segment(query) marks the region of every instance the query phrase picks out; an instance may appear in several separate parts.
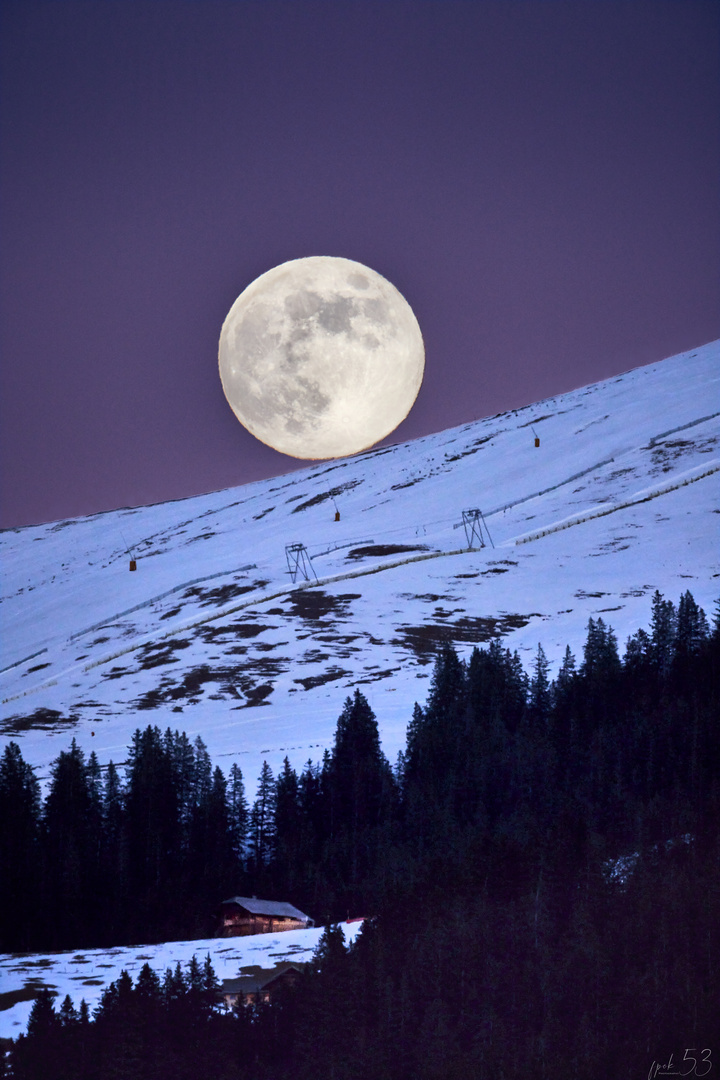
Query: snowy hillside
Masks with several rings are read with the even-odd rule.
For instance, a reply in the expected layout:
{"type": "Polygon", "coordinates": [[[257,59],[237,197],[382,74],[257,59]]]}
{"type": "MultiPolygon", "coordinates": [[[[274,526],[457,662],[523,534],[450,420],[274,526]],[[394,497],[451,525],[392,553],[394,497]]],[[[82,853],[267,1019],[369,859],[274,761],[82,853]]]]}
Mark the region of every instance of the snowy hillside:
{"type": "Polygon", "coordinates": [[[455,642],[462,656],[497,633],[528,667],[540,641],[554,666],[568,644],[580,653],[589,616],[601,617],[615,629],[622,648],[628,635],[648,623],[654,589],[675,600],[688,588],[709,614],[717,594],[720,342],[715,343],[568,394],[414,441],[320,464],[291,475],[167,504],[123,510],[2,533],[0,736],[18,741],[23,755],[46,778],[50,762],[75,738],[86,751],[95,750],[102,765],[123,762],[132,730],[152,724],[202,736],[214,762],[226,770],[237,760],[251,796],[264,758],[276,772],[286,753],[295,768],[323,756],[346,696],[360,686],[377,715],[385,752],[392,762],[403,744],[414,701],[426,696],[435,646],[443,639],[455,642]],[[285,546],[305,544],[316,580],[291,582],[285,546]],[[479,507],[486,525],[485,546],[469,550],[461,512],[479,507]]]}
{"type": "MultiPolygon", "coordinates": [[[[462,655],[498,633],[529,667],[540,641],[554,667],[568,644],[580,655],[589,616],[613,625],[620,643],[649,622],[651,598],[656,588],[675,602],[688,588],[709,614],[718,595],[719,342],[575,392],[419,440],[316,466],[293,475],[186,500],[2,533],[2,634],[0,738],[19,742],[23,757],[47,779],[50,764],[74,737],[85,751],[95,750],[102,765],[124,762],[132,731],[150,724],[203,736],[214,764],[241,766],[251,799],[264,758],[276,773],[286,754],[296,770],[331,746],[337,719],[348,693],[360,686],[377,715],[384,749],[391,762],[403,746],[414,700],[425,701],[437,643],[452,640],[462,655]],[[466,535],[462,511],[480,509],[475,537],[466,535]],[[285,545],[305,545],[288,564],[285,545]]],[[[145,960],[157,971],[209,954],[221,980],[291,959],[309,960],[321,930],[315,929],[275,935],[0,958],[0,1038],[24,1031],[32,1001],[20,1000],[44,984],[93,1006],[123,967],[135,977],[145,960]]]]}
{"type": "MultiPolygon", "coordinates": [[[[303,964],[311,960],[323,930],[316,928],[235,938],[219,938],[133,947],[84,950],[44,954],[0,956],[0,993],[22,995],[28,999],[0,1008],[0,1038],[15,1038],[26,1029],[28,1017],[33,1003],[32,993],[47,987],[55,992],[57,1008],[68,993],[76,1006],[84,999],[92,1011],[99,1004],[104,988],[117,979],[125,969],[135,981],[145,962],[162,978],[168,967],[174,969],[178,962],[185,971],[193,955],[202,963],[208,954],[219,981],[271,970],[288,962],[303,964]]],[[[354,942],[362,924],[359,920],[343,926],[346,943],[354,942]]]]}

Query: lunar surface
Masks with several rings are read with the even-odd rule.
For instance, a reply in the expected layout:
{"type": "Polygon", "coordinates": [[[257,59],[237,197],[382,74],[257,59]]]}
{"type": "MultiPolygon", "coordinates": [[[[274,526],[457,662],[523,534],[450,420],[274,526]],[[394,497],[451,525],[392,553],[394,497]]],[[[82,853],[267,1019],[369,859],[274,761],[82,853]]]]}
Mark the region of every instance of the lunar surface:
{"type": "Polygon", "coordinates": [[[411,307],[395,287],[379,274],[357,262],[337,257],[309,257],[283,263],[254,280],[235,301],[223,325],[219,344],[219,367],[224,393],[238,420],[261,441],[290,456],[306,459],[332,458],[349,455],[368,448],[394,430],[410,411],[423,380],[424,350],[421,332],[411,307]]]}

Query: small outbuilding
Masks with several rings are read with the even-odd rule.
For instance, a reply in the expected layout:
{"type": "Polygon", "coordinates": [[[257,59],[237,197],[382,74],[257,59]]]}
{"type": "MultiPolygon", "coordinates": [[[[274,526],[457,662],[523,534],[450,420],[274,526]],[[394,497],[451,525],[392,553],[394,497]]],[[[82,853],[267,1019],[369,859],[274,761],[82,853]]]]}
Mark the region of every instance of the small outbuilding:
{"type": "Polygon", "coordinates": [[[222,1000],[228,1009],[255,1004],[270,1002],[283,988],[293,987],[300,977],[304,966],[291,963],[283,963],[270,970],[263,971],[255,975],[242,975],[234,979],[227,979],[223,981],[220,994],[222,1000]]]}
{"type": "Polygon", "coordinates": [[[244,936],[290,930],[304,929],[314,926],[314,921],[290,903],[235,896],[225,901],[220,906],[216,937],[244,936]]]}

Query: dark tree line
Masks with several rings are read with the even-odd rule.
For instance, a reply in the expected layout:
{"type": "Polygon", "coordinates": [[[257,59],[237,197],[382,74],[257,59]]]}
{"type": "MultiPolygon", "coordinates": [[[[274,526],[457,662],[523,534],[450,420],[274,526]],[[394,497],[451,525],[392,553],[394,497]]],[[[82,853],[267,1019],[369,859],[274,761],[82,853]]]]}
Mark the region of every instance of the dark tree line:
{"type": "Polygon", "coordinates": [[[1,910],[1,942],[5,951],[100,946],[137,940],[154,940],[183,928],[197,934],[203,926],[200,904],[217,904],[217,895],[233,876],[247,829],[247,811],[240,772],[233,769],[228,783],[219,769],[213,770],[207,750],[199,738],[192,744],[184,734],[149,727],[134,734],[123,779],[111,762],[103,777],[94,752],[87,758],[75,742],[53,762],[47,795],[43,803],[31,768],[23,762],[17,743],[9,743],[0,762],[0,819],[11,824],[2,830],[0,873],[10,875],[15,887],[5,892],[1,910]]]}
{"type": "MultiPolygon", "coordinates": [[[[42,990],[32,1006],[26,1034],[17,1040],[11,1056],[12,1076],[18,1080],[46,1077],[56,1080],[90,1080],[131,1076],[137,1080],[165,1080],[170,1076],[183,1080],[234,1075],[224,1070],[221,1046],[225,1033],[218,1003],[219,984],[209,957],[202,966],[194,956],[184,973],[179,963],[174,970],[168,968],[162,981],[146,962],[134,983],[126,971],[105,989],[99,1004],[91,1016],[84,1000],[77,1010],[68,994],[57,1011],[51,990],[42,990]]],[[[224,1025],[231,1037],[224,1039],[228,1053],[250,1043],[253,1033],[247,1016],[248,1038],[244,1038],[238,1024],[224,1025]]]]}
{"type": "MultiPolygon", "coordinates": [[[[251,811],[196,746],[186,756],[188,783],[181,798],[175,778],[184,737],[149,729],[134,738],[125,782],[94,781],[91,760],[74,767],[86,812],[69,815],[65,851],[79,851],[99,800],[100,837],[109,834],[111,804],[116,841],[90,845],[98,858],[111,856],[139,926],[161,932],[157,905],[170,881],[187,882],[187,898],[201,895],[186,873],[193,860],[210,902],[210,888],[287,897],[323,921],[341,920],[349,912],[373,916],[349,953],[337,928],[327,930],[318,960],[294,998],[237,1019],[246,1040],[222,1058],[229,1077],[405,1080],[562,1075],[635,1077],[688,1046],[713,1046],[720,987],[720,612],[712,628],[688,591],[676,605],[655,593],[650,627],[631,636],[621,658],[614,632],[600,619],[590,621],[581,659],[568,650],[554,681],[540,645],[530,672],[498,640],[463,661],[449,645],[438,652],[428,702],[413,709],[405,751],[392,770],[381,753],[375,717],[360,692],[345,702],[331,752],[297,776],[287,761],[277,779],[265,767],[251,811]]],[[[12,747],[0,763],[0,802],[13,785],[26,844],[45,850],[52,787],[42,808],[31,772],[12,747]]],[[[20,861],[13,870],[19,887],[33,886],[32,863],[20,861]]]]}
{"type": "Polygon", "coordinates": [[[23,761],[18,745],[10,742],[0,761],[0,820],[9,823],[0,836],[0,876],[11,886],[2,893],[0,951],[21,951],[93,947],[213,935],[218,902],[232,895],[249,894],[289,900],[323,918],[338,917],[373,901],[372,877],[397,821],[398,787],[381,749],[376,720],[365,698],[358,692],[347,701],[339,720],[333,749],[319,765],[309,760],[299,777],[286,758],[277,779],[264,763],[253,803],[248,805],[241,770],[233,764],[227,779],[212,763],[202,739],[154,727],[135,731],[122,778],[112,762],[102,774],[94,752],[87,758],[75,742],[53,762],[48,792],[43,802],[32,768],[23,761]]]}

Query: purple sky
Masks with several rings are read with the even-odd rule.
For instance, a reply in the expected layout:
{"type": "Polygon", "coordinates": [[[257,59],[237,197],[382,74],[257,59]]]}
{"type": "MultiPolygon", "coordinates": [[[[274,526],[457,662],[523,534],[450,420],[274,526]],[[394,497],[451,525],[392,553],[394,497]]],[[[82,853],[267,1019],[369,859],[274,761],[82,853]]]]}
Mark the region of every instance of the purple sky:
{"type": "Polygon", "coordinates": [[[401,441],[534,401],[720,337],[719,251],[718,3],[695,0],[470,0],[235,2],[96,0],[2,0],[1,404],[2,526],[7,527],[180,497],[292,471],[304,464],[274,452],[245,432],[225,403],[217,371],[217,342],[223,320],[236,296],[258,275],[285,260],[319,253],[363,261],[395,283],[416,312],[426,343],[426,379],[411,415],[386,441],[401,441]]]}

